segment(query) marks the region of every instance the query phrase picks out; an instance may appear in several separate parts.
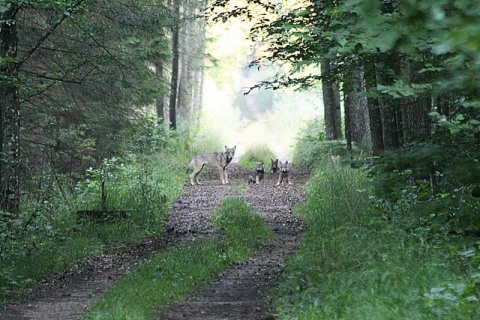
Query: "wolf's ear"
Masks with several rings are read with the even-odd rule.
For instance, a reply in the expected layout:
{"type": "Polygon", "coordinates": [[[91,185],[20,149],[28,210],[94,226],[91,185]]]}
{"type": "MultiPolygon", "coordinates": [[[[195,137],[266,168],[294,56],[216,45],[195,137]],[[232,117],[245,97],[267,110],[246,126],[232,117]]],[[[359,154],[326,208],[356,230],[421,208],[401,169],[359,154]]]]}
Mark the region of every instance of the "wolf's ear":
{"type": "Polygon", "coordinates": [[[234,151],[236,150],[236,145],[233,147],[234,151]]]}

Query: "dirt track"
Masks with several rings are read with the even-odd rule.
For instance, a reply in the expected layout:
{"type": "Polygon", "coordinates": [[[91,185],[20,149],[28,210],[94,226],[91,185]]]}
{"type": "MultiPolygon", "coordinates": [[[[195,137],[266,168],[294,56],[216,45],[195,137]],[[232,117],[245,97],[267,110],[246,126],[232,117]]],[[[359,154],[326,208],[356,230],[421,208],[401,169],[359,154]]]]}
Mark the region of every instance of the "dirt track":
{"type": "Polygon", "coordinates": [[[268,304],[271,300],[270,289],[275,285],[278,271],[285,261],[296,249],[303,226],[302,222],[292,214],[292,207],[304,200],[303,185],[308,176],[297,172],[292,177],[293,185],[283,186],[275,186],[275,177],[267,175],[264,185],[250,185],[245,188],[249,173],[246,169],[233,163],[229,166],[230,178],[230,185],[221,185],[215,170],[200,179],[205,185],[197,186],[185,186],[182,196],[175,202],[167,225],[168,233],[165,237],[146,241],[140,245],[123,250],[109,253],[98,257],[85,259],[82,265],[46,281],[36,291],[0,312],[0,319],[7,320],[36,319],[80,319],[86,308],[130,269],[154,253],[160,252],[171,245],[210,234],[215,231],[210,222],[210,212],[224,199],[230,197],[241,197],[253,206],[256,212],[261,215],[276,235],[274,239],[265,245],[248,261],[233,266],[217,276],[214,281],[198,288],[190,296],[167,309],[158,311],[156,319],[274,319],[268,304]]]}

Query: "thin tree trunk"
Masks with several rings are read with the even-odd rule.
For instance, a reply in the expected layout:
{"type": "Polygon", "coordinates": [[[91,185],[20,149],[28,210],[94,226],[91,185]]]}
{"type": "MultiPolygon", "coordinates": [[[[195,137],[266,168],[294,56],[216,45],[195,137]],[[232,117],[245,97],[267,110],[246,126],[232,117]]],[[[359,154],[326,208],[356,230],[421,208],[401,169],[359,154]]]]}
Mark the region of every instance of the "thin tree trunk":
{"type": "Polygon", "coordinates": [[[194,53],[190,39],[191,35],[191,27],[192,21],[190,18],[192,5],[190,0],[184,0],[183,5],[183,26],[181,34],[180,61],[181,61],[180,68],[180,74],[178,96],[178,106],[180,113],[185,120],[189,121],[191,117],[191,105],[192,99],[191,95],[192,87],[192,79],[190,76],[191,65],[190,60],[190,56],[194,53]]]}
{"type": "Polygon", "coordinates": [[[20,206],[19,149],[20,113],[18,92],[18,88],[15,84],[17,75],[17,67],[15,61],[17,54],[17,32],[15,20],[19,7],[12,4],[9,9],[1,13],[0,18],[0,58],[5,59],[11,59],[10,61],[6,60],[0,64],[0,99],[0,132],[1,136],[0,165],[0,210],[16,214],[20,212],[20,206]]]}
{"type": "MultiPolygon", "coordinates": [[[[165,108],[165,99],[163,95],[157,99],[156,103],[157,124],[161,125],[163,124],[165,120],[164,116],[165,108]]],[[[164,77],[164,65],[162,61],[158,61],[156,64],[156,75],[161,79],[165,78],[164,77]]]]}
{"type": "Polygon", "coordinates": [[[365,73],[366,85],[367,91],[372,94],[367,98],[368,111],[370,122],[370,129],[372,145],[372,152],[374,155],[378,155],[384,150],[383,133],[383,128],[379,102],[378,95],[376,73],[376,67],[375,62],[371,62],[366,66],[365,73]]]}
{"type": "Polygon", "coordinates": [[[173,57],[172,62],[172,67],[171,82],[170,91],[169,112],[170,128],[175,131],[177,127],[177,100],[178,86],[179,64],[179,37],[180,7],[179,0],[174,0],[173,5],[175,21],[172,31],[172,53],[173,57]]]}
{"type": "MultiPolygon", "coordinates": [[[[204,61],[206,42],[206,26],[205,19],[201,18],[196,20],[197,24],[194,33],[196,35],[195,40],[196,52],[198,52],[198,58],[194,61],[198,61],[196,64],[195,79],[193,96],[192,113],[192,120],[196,120],[198,118],[201,111],[203,99],[204,71],[204,61]]],[[[200,16],[203,11],[203,8],[207,5],[207,1],[201,1],[196,9],[196,15],[200,16]]]]}

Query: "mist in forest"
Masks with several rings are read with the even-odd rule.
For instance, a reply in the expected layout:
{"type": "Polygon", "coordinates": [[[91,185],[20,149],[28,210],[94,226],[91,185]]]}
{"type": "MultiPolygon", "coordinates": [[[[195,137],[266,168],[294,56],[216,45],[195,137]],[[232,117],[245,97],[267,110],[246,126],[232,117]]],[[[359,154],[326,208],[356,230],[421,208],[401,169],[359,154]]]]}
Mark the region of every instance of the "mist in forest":
{"type": "Polygon", "coordinates": [[[243,151],[255,146],[261,146],[266,145],[281,160],[291,160],[292,148],[299,133],[309,120],[322,118],[323,106],[321,91],[296,91],[292,89],[257,89],[249,90],[255,85],[274,76],[280,66],[254,67],[249,67],[249,63],[254,59],[257,48],[247,39],[248,25],[240,21],[232,21],[227,23],[211,25],[208,31],[210,41],[207,50],[213,61],[207,69],[204,91],[204,99],[201,126],[203,130],[212,131],[217,136],[223,137],[226,145],[237,145],[237,160],[243,151]]]}

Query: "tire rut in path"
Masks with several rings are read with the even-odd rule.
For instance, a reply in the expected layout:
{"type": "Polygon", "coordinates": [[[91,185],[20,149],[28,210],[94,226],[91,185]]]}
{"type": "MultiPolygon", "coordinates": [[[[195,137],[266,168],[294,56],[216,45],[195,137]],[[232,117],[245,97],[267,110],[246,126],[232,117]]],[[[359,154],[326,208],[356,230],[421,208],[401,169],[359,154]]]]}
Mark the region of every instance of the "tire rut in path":
{"type": "Polygon", "coordinates": [[[130,269],[148,258],[151,254],[161,252],[170,246],[186,241],[191,241],[217,231],[211,226],[210,213],[224,199],[230,197],[244,198],[265,220],[275,232],[275,238],[264,246],[248,261],[234,265],[217,276],[216,280],[198,288],[185,300],[166,309],[158,311],[156,319],[274,319],[270,316],[269,303],[271,298],[269,292],[276,282],[277,271],[285,259],[293,253],[297,246],[303,225],[301,221],[292,214],[292,207],[304,199],[303,186],[307,176],[299,174],[294,180],[294,185],[276,187],[274,178],[268,175],[264,185],[251,185],[247,188],[240,186],[246,182],[249,172],[243,168],[232,163],[230,173],[234,178],[229,185],[220,185],[218,176],[214,172],[204,175],[205,185],[192,187],[185,186],[183,194],[174,204],[167,225],[169,232],[165,237],[152,239],[141,244],[93,258],[87,258],[78,266],[74,266],[68,271],[49,279],[31,294],[23,296],[0,312],[0,319],[9,320],[80,319],[87,308],[130,269]]]}
{"type": "MultiPolygon", "coordinates": [[[[270,308],[271,296],[271,291],[277,282],[278,271],[286,259],[294,253],[299,244],[303,223],[293,214],[292,209],[295,205],[304,200],[303,184],[308,176],[298,175],[294,185],[284,186],[275,186],[275,177],[269,176],[263,185],[249,185],[248,191],[241,191],[240,184],[245,182],[235,180],[228,186],[218,185],[214,179],[206,185],[189,187],[194,193],[185,192],[183,198],[176,202],[185,210],[176,210],[182,222],[175,225],[175,218],[170,226],[175,231],[189,225],[186,221],[197,220],[196,226],[203,230],[212,229],[209,218],[211,210],[220,203],[214,199],[222,200],[231,197],[239,197],[244,199],[253,206],[254,210],[261,215],[268,225],[275,233],[275,238],[260,248],[255,255],[247,261],[234,265],[218,275],[215,280],[196,289],[189,297],[175,305],[158,312],[157,319],[166,320],[186,319],[195,320],[241,319],[246,320],[274,319],[270,308]],[[192,203],[201,203],[208,207],[203,217],[198,211],[192,210],[196,206],[192,203]]],[[[198,231],[187,228],[190,233],[198,231]]]]}

